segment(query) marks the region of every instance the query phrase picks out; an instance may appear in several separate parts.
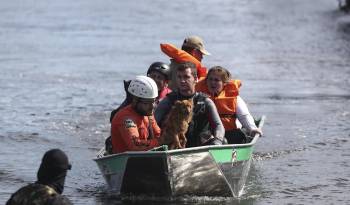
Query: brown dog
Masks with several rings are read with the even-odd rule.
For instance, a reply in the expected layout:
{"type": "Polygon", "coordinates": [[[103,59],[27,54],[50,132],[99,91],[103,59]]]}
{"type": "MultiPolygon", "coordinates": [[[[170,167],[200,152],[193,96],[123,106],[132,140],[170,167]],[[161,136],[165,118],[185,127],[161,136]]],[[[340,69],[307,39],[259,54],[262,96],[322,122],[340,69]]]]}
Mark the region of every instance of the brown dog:
{"type": "Polygon", "coordinates": [[[180,101],[176,101],[175,103],[172,107],[168,115],[167,116],[166,121],[163,123],[164,125],[162,129],[162,136],[165,140],[166,144],[170,145],[169,146],[169,149],[174,149],[185,148],[187,140],[185,136],[186,131],[187,133],[188,126],[190,122],[192,119],[192,110],[193,104],[192,100],[184,100],[180,101]]]}

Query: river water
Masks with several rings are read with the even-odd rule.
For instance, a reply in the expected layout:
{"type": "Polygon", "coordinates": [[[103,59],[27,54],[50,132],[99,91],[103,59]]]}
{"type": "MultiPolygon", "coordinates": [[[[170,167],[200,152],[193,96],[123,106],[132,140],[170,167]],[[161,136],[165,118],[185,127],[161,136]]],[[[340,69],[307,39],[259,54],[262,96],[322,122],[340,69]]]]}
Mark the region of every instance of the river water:
{"type": "Polygon", "coordinates": [[[169,61],[159,48],[159,43],[168,42],[180,46],[185,36],[195,34],[204,38],[207,50],[213,54],[202,61],[208,67],[220,65],[228,68],[235,77],[243,81],[241,93],[254,116],[266,115],[267,119],[263,130],[265,135],[257,143],[250,173],[244,193],[240,199],[230,199],[200,198],[175,202],[143,201],[139,204],[305,204],[350,204],[350,198],[350,41],[350,17],[338,11],[336,0],[307,1],[303,0],[260,0],[154,1],[111,1],[78,0],[74,1],[2,0],[0,7],[0,204],[4,204],[13,192],[25,184],[34,181],[43,152],[51,148],[62,148],[69,156],[74,168],[68,173],[64,194],[76,204],[126,204],[130,203],[109,196],[105,184],[93,159],[109,133],[109,114],[124,98],[122,79],[129,79],[138,74],[145,74],[148,65],[155,61],[169,61]]]}

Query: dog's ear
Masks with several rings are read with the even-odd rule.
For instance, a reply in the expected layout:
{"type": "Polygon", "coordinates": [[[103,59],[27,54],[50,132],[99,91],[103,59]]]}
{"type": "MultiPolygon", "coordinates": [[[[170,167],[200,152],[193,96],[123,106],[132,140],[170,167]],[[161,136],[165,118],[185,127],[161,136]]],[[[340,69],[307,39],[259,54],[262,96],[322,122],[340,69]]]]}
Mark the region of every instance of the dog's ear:
{"type": "Polygon", "coordinates": [[[190,101],[188,100],[184,100],[183,102],[186,107],[190,107],[191,105],[190,101]]]}
{"type": "Polygon", "coordinates": [[[184,103],[186,105],[190,105],[190,101],[189,100],[185,100],[184,103]]]}
{"type": "Polygon", "coordinates": [[[190,109],[192,108],[192,105],[189,101],[186,105],[187,108],[190,109]]]}
{"type": "Polygon", "coordinates": [[[181,101],[177,100],[176,100],[174,105],[177,106],[181,105],[183,103],[181,101]]]}

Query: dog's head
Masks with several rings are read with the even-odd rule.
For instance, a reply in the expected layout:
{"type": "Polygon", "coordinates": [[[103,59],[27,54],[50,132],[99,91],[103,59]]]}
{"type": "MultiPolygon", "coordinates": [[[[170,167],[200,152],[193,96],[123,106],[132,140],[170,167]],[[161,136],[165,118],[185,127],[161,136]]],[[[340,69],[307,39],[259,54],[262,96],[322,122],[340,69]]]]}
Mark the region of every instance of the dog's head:
{"type": "Polygon", "coordinates": [[[185,100],[179,101],[179,100],[175,102],[175,105],[174,105],[179,113],[180,114],[186,116],[190,115],[192,112],[193,103],[192,100],[185,100]]]}

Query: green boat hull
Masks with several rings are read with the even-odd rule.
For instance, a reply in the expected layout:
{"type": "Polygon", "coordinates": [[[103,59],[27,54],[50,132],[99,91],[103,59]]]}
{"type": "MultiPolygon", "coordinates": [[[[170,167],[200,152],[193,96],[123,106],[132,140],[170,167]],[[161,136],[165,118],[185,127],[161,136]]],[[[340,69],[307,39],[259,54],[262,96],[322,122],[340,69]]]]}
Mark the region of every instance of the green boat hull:
{"type": "MultiPolygon", "coordinates": [[[[147,195],[167,197],[175,197],[187,195],[202,196],[236,197],[240,195],[243,189],[249,170],[254,146],[260,136],[255,136],[250,143],[244,144],[206,146],[173,150],[163,150],[161,149],[149,151],[135,152],[128,152],[104,156],[102,150],[95,160],[109,188],[113,193],[123,195],[147,195]]],[[[263,127],[264,117],[259,122],[259,127],[263,127]]]]}

